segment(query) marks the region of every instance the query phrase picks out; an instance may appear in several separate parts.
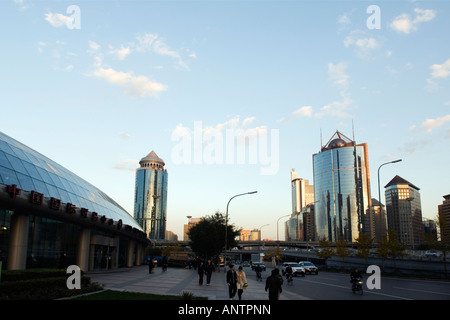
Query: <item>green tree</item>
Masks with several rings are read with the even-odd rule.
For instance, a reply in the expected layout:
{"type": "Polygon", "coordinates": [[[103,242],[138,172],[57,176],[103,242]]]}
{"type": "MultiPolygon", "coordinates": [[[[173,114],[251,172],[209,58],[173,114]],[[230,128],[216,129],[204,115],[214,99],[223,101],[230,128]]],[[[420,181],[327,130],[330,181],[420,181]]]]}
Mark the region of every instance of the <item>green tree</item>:
{"type": "MultiPolygon", "coordinates": [[[[213,257],[219,255],[225,247],[225,233],[226,221],[224,215],[218,211],[213,215],[204,217],[199,223],[190,228],[188,234],[190,241],[190,245],[193,251],[202,256],[209,257],[213,257]]],[[[239,235],[239,231],[235,229],[233,225],[227,225],[227,247],[231,248],[237,245],[236,237],[239,235]]]]}
{"type": "Polygon", "coordinates": [[[396,232],[392,229],[388,229],[386,234],[378,241],[379,247],[378,245],[377,251],[379,255],[383,262],[390,256],[394,259],[394,268],[396,268],[396,258],[404,256],[407,246],[403,244],[398,241],[396,232]]]}

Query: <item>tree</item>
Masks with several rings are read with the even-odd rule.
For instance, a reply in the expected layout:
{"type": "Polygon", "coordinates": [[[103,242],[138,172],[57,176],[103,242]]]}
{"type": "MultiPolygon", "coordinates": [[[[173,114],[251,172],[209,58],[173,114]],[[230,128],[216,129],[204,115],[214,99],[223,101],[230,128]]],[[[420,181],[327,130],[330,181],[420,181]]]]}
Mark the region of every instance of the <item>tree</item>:
{"type": "Polygon", "coordinates": [[[364,258],[366,261],[369,256],[371,247],[373,242],[373,239],[369,233],[360,233],[358,238],[355,239],[355,244],[357,248],[357,255],[364,258]]]}
{"type": "MultiPolygon", "coordinates": [[[[224,215],[218,211],[213,215],[204,217],[199,223],[190,228],[188,234],[190,241],[190,245],[193,251],[202,256],[207,257],[214,257],[220,254],[224,248],[225,242],[225,231],[226,221],[224,215]]],[[[235,229],[233,225],[227,225],[227,248],[235,247],[238,244],[235,238],[239,235],[239,231],[235,229]]]]}
{"type": "Polygon", "coordinates": [[[448,250],[449,252],[449,242],[448,235],[445,236],[448,238],[445,238],[443,233],[447,226],[447,217],[441,212],[439,212],[436,217],[435,221],[440,230],[441,235],[440,240],[436,245],[436,249],[442,251],[443,255],[444,269],[446,279],[448,276],[447,269],[446,254],[448,250]]]}
{"type": "Polygon", "coordinates": [[[343,262],[345,258],[349,256],[349,251],[347,247],[346,248],[347,243],[342,236],[337,242],[336,240],[336,255],[341,258],[342,258],[343,262]]]}
{"type": "Polygon", "coordinates": [[[377,251],[379,255],[383,261],[387,259],[389,255],[393,258],[394,262],[394,268],[396,268],[396,258],[403,256],[405,251],[407,247],[401,243],[397,239],[397,235],[395,231],[391,229],[388,229],[386,234],[378,241],[379,247],[378,245],[377,251]]]}
{"type": "Polygon", "coordinates": [[[326,261],[334,255],[334,253],[331,247],[331,243],[325,236],[322,238],[319,237],[319,246],[321,249],[320,251],[316,253],[317,256],[325,260],[325,267],[326,265],[326,261]]]}

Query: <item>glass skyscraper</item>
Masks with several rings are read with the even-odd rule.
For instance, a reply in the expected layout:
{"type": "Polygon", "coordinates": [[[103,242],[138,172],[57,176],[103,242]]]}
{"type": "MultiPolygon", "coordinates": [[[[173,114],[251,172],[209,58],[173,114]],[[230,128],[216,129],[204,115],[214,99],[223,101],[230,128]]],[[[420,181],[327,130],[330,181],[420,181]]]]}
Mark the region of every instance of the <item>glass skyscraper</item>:
{"type": "Polygon", "coordinates": [[[351,242],[358,238],[360,233],[373,233],[374,226],[371,211],[370,181],[367,143],[357,144],[337,130],[336,132],[319,153],[313,155],[314,186],[315,204],[315,220],[317,236],[321,238],[325,237],[333,242],[342,238],[346,241],[351,242]]]}
{"type": "Polygon", "coordinates": [[[162,159],[158,157],[154,151],[153,151],[145,157],[140,160],[140,166],[137,170],[136,174],[135,197],[134,217],[140,225],[149,238],[155,240],[165,240],[167,205],[168,172],[164,168],[165,163],[162,159]]]}

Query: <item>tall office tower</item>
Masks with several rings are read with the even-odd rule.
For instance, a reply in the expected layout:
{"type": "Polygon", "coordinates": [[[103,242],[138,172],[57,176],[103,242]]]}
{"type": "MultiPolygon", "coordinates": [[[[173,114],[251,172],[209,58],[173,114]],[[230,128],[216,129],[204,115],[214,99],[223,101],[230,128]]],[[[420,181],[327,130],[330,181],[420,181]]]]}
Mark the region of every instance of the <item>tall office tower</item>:
{"type": "Polygon", "coordinates": [[[358,238],[360,233],[370,233],[373,237],[374,227],[371,207],[370,180],[367,143],[357,144],[337,130],[330,140],[322,147],[320,152],[313,155],[314,194],[315,204],[314,208],[316,232],[318,237],[327,239],[333,242],[342,238],[346,241],[351,242],[358,238]]]}
{"type": "Polygon", "coordinates": [[[413,248],[421,243],[423,239],[424,229],[422,222],[422,217],[420,195],[419,191],[420,189],[408,181],[397,175],[385,186],[386,211],[387,213],[388,228],[394,230],[397,235],[397,239],[402,243],[409,245],[413,248]]]}
{"type": "Polygon", "coordinates": [[[443,225],[439,225],[440,229],[441,241],[446,244],[450,246],[450,194],[443,196],[444,200],[442,204],[438,206],[438,214],[443,217],[443,225]]]}
{"type": "Polygon", "coordinates": [[[140,167],[136,172],[135,199],[134,218],[136,219],[150,239],[161,240],[165,240],[167,203],[168,174],[164,167],[165,163],[162,159],[158,157],[154,151],[139,161],[140,167]]]}
{"type": "Polygon", "coordinates": [[[292,213],[299,213],[306,205],[314,203],[314,187],[311,185],[309,185],[309,180],[305,180],[301,178],[300,179],[294,169],[292,169],[291,174],[292,199],[292,213]]]}

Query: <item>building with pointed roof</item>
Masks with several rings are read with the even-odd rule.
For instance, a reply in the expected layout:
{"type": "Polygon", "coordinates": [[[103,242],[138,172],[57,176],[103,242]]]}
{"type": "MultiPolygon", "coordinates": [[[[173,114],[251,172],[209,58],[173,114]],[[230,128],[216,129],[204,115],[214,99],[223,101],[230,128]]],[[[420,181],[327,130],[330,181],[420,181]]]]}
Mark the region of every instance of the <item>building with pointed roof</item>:
{"type": "Polygon", "coordinates": [[[151,240],[165,240],[166,236],[167,195],[168,179],[168,174],[165,168],[165,162],[152,150],[149,154],[140,160],[140,167],[136,172],[135,198],[134,217],[151,240]]]}
{"type": "Polygon", "coordinates": [[[388,224],[388,229],[395,230],[399,242],[409,245],[413,248],[419,245],[423,239],[424,230],[422,222],[422,214],[419,188],[405,179],[397,175],[385,186],[386,211],[388,224]]]}
{"type": "Polygon", "coordinates": [[[327,143],[321,147],[321,151],[313,155],[314,195],[314,206],[315,226],[317,234],[317,240],[324,237],[333,242],[342,238],[348,242],[353,242],[362,233],[374,234],[374,226],[371,201],[368,148],[366,143],[358,144],[337,130],[327,143]]]}

